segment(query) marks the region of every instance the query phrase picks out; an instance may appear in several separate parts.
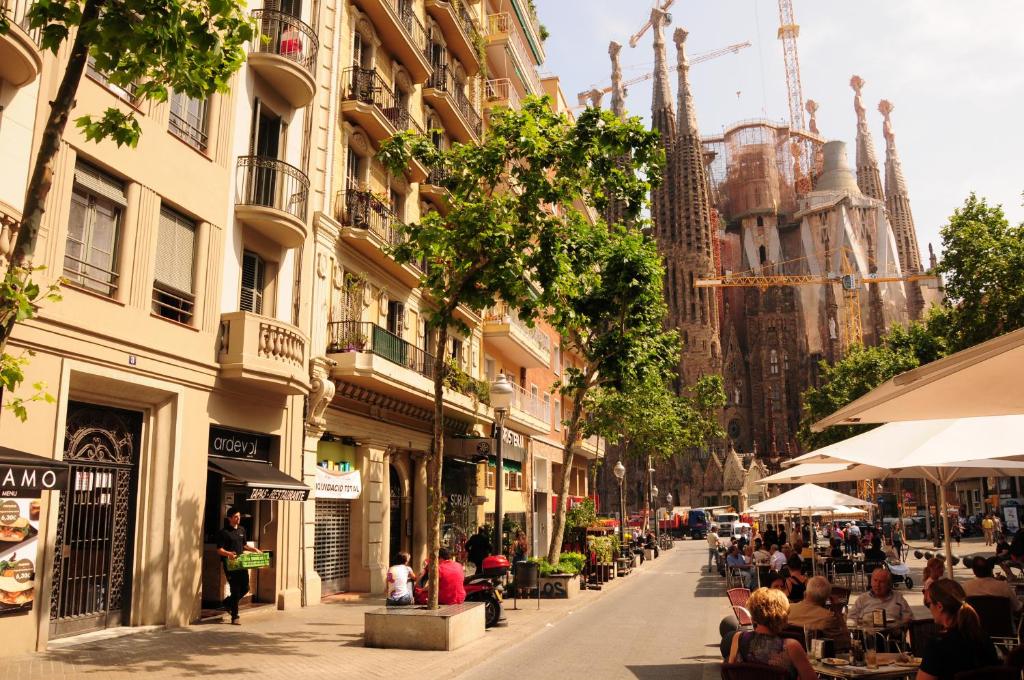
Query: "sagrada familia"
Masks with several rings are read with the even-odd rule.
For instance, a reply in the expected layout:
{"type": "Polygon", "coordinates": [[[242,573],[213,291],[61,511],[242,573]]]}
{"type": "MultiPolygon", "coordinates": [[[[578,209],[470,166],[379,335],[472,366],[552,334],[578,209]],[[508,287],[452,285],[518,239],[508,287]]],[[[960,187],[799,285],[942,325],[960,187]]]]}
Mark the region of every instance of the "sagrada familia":
{"type": "MultiPolygon", "coordinates": [[[[818,383],[819,363],[839,360],[853,343],[877,344],[889,327],[919,318],[939,293],[912,276],[923,271],[909,198],[896,147],[889,101],[880,101],[886,147],[884,184],[862,98],[863,79],[852,77],[856,120],[855,169],[849,166],[845,142],[822,138],[816,124],[817,103],[808,100],[809,130],[761,119],[738,122],[716,137],[700,135],[689,76],[685,29],[674,31],[678,78],[676,97],[672,97],[665,32],[669,16],[656,8],[652,13],[655,65],[651,119],[664,147],[667,161],[662,182],[652,195],[653,232],[666,266],[665,292],[670,323],[684,341],[679,372],[681,390],[704,374],[722,374],[728,401],[721,418],[728,437],[702,451],[655,462],[652,474],[646,461],[626,459],[628,508],[642,507],[651,479],[659,491],[658,506],[670,492],[675,505],[732,505],[739,508],[759,500],[757,480],[783,460],[801,452],[796,437],[801,415],[801,393],[818,383]]],[[[601,508],[618,508],[618,483],[611,473],[618,455],[612,446],[597,477],[601,508]]],[[[613,113],[626,116],[618,43],[611,43],[613,113]]]]}

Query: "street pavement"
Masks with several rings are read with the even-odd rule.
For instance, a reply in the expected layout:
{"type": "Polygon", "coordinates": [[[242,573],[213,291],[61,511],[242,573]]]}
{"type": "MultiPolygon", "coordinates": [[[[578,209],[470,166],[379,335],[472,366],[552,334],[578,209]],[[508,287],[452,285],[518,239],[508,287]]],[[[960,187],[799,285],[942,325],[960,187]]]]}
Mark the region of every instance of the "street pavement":
{"type": "Polygon", "coordinates": [[[722,578],[707,573],[707,550],[705,541],[676,541],[672,550],[662,552],[661,557],[625,578],[620,586],[580,613],[567,617],[517,646],[459,676],[459,680],[493,680],[497,678],[549,678],[553,673],[596,680],[637,679],[713,680],[720,677],[719,623],[729,612],[722,578]]]}
{"type": "MultiPolygon", "coordinates": [[[[280,612],[269,607],[243,613],[242,626],[211,623],[176,629],[159,627],[124,629],[55,642],[47,652],[16,657],[0,657],[0,680],[133,680],[142,673],[150,680],[175,680],[213,675],[301,676],[302,680],[349,678],[454,678],[540,678],[562,673],[594,680],[623,678],[645,680],[664,678],[707,680],[719,678],[718,624],[729,613],[723,579],[707,573],[706,542],[685,540],[630,575],[607,583],[602,591],[584,591],[571,600],[521,601],[507,601],[508,626],[489,630],[482,639],[452,653],[370,649],[363,646],[363,613],[383,605],[379,597],[349,596],[318,606],[280,612]]],[[[928,616],[921,606],[920,577],[923,560],[910,559],[916,587],[908,593],[900,588],[918,615],[928,616]]],[[[959,555],[993,551],[979,540],[967,540],[953,551],[959,555]]],[[[957,578],[968,578],[969,572],[960,566],[957,578]]]]}

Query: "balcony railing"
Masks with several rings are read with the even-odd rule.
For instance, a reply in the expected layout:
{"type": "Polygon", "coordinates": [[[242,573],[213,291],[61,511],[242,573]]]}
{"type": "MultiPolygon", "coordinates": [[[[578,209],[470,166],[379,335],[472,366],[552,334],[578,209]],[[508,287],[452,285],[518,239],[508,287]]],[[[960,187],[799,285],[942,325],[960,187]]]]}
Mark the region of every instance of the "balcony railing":
{"type": "Polygon", "coordinates": [[[39,45],[41,34],[41,28],[31,28],[29,23],[28,10],[32,7],[36,0],[0,0],[0,13],[4,14],[10,24],[19,26],[32,40],[37,45],[39,45]]]}
{"type": "Polygon", "coordinates": [[[309,184],[308,177],[297,168],[280,160],[258,156],[243,156],[238,158],[236,183],[237,189],[236,204],[272,208],[288,213],[305,223],[309,184]]]}
{"type": "Polygon", "coordinates": [[[429,59],[427,32],[422,23],[416,16],[414,12],[411,0],[389,0],[399,18],[399,22],[412,43],[417,49],[429,59]]]}
{"type": "Polygon", "coordinates": [[[400,366],[407,368],[427,378],[432,379],[434,357],[424,351],[378,325],[369,322],[342,321],[329,323],[328,328],[329,341],[327,353],[352,352],[370,352],[400,366]]]}
{"type": "Polygon", "coordinates": [[[521,107],[521,101],[518,92],[515,88],[511,80],[507,78],[493,79],[485,81],[485,102],[492,105],[504,105],[517,110],[521,107]]]}
{"type": "Polygon", "coordinates": [[[260,29],[260,38],[253,41],[251,50],[254,52],[274,54],[294,61],[310,73],[314,72],[318,48],[318,39],[314,30],[300,19],[290,14],[276,10],[252,10],[252,15],[260,29]]]}
{"type": "Polygon", "coordinates": [[[455,78],[447,65],[443,66],[435,66],[435,69],[428,82],[427,87],[435,89],[449,95],[453,100],[457,109],[469,127],[478,138],[482,132],[482,119],[479,113],[464,92],[462,84],[455,78]]]}
{"type": "Polygon", "coordinates": [[[345,207],[340,219],[344,225],[367,230],[389,246],[395,246],[404,242],[404,237],[396,226],[400,222],[389,206],[368,191],[359,190],[354,187],[349,187],[339,198],[337,204],[345,207]]]}
{"type": "Polygon", "coordinates": [[[543,421],[550,422],[550,403],[543,402],[539,396],[535,397],[532,393],[528,393],[525,389],[520,386],[513,383],[514,390],[513,394],[512,407],[543,421]]]}
{"type": "Polygon", "coordinates": [[[512,15],[507,12],[488,14],[488,36],[493,38],[499,36],[507,36],[514,55],[520,62],[522,75],[526,78],[532,94],[540,95],[544,92],[536,67],[536,63],[532,57],[532,53],[523,42],[522,38],[516,28],[516,22],[512,15]]]}
{"type": "Polygon", "coordinates": [[[451,176],[451,170],[441,167],[437,167],[429,170],[427,179],[425,184],[443,187],[451,176]]]}
{"type": "Polygon", "coordinates": [[[535,326],[531,328],[519,318],[515,311],[503,303],[487,311],[484,316],[484,321],[503,324],[509,324],[531,339],[531,340],[542,353],[550,355],[552,347],[551,339],[535,326]]]}
{"type": "Polygon", "coordinates": [[[395,130],[402,131],[411,127],[418,131],[422,129],[416,124],[407,108],[399,103],[391,86],[381,78],[375,69],[369,69],[358,67],[348,67],[343,73],[343,82],[348,83],[343,91],[343,99],[357,101],[374,106],[391,123],[395,130]]]}

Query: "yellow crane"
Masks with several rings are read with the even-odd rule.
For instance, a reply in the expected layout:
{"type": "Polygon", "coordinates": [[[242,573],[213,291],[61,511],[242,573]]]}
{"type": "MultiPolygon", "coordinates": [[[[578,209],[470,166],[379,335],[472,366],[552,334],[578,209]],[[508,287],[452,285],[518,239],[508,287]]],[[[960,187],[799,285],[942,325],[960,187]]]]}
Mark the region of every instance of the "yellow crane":
{"type": "MultiPolygon", "coordinates": [[[[639,30],[630,37],[629,44],[631,48],[635,48],[643,34],[652,26],[652,22],[649,19],[639,30]]],[[[664,0],[660,9],[662,12],[666,12],[673,5],[675,0],[664,0]]],[[[653,4],[653,8],[657,8],[659,3],[655,0],[653,4]]],[[[671,15],[668,15],[668,21],[671,22],[671,15]]]]}
{"type": "MultiPolygon", "coordinates": [[[[855,344],[863,344],[863,330],[860,292],[862,285],[875,285],[885,283],[913,282],[925,280],[938,281],[936,276],[928,274],[890,274],[880,273],[862,274],[854,269],[851,260],[851,251],[846,247],[839,249],[841,271],[837,273],[813,274],[780,274],[751,271],[738,274],[727,274],[721,277],[697,280],[694,286],[707,288],[752,287],[764,291],[771,287],[782,286],[825,285],[838,283],[842,284],[844,319],[842,342],[846,349],[855,344]]],[[[798,258],[795,262],[807,258],[798,258]]]]}

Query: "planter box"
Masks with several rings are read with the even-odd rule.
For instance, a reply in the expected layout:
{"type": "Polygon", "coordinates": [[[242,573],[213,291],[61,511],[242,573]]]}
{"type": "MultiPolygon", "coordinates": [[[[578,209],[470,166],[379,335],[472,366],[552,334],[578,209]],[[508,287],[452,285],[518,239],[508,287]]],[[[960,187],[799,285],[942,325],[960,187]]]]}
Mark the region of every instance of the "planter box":
{"type": "Polygon", "coordinates": [[[485,635],[485,604],[477,602],[470,602],[457,605],[445,605],[434,611],[421,606],[387,607],[366,612],[364,617],[365,647],[445,651],[451,651],[485,635]]]}
{"type": "Polygon", "coordinates": [[[598,567],[601,573],[601,577],[603,581],[608,581],[613,580],[616,576],[616,571],[614,565],[610,563],[600,564],[599,563],[598,567]]]}
{"type": "Polygon", "coordinates": [[[541,597],[549,599],[571,599],[576,597],[580,591],[579,579],[579,575],[551,575],[546,577],[540,577],[538,580],[538,585],[541,597]]]}
{"type": "Polygon", "coordinates": [[[650,548],[644,548],[644,560],[651,560],[655,559],[655,550],[650,548]]]}

